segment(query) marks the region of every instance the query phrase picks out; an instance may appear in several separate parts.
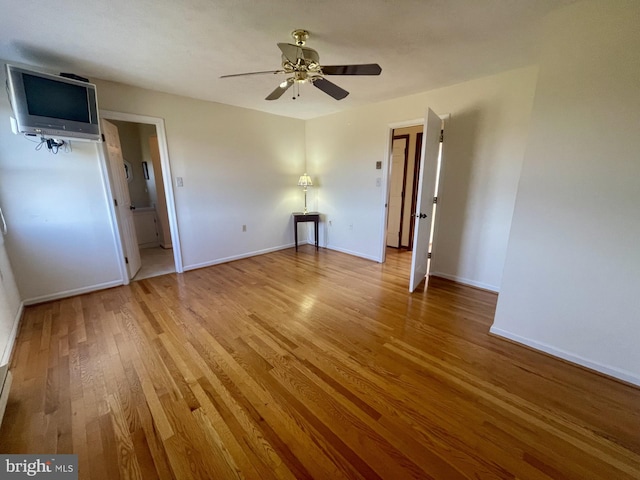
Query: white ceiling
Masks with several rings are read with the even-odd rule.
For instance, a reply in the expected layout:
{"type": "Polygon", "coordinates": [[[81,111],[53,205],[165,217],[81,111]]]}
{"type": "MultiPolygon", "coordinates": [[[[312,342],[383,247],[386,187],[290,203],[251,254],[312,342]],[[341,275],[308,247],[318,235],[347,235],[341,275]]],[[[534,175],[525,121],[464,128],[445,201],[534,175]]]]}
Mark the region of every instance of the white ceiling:
{"type": "Polygon", "coordinates": [[[536,40],[541,19],[550,11],[574,0],[172,0],[0,0],[2,4],[0,20],[0,58],[13,62],[30,64],[52,72],[64,71],[106,80],[303,119],[311,118],[366,104],[413,94],[534,63],[536,40]],[[352,94],[338,102],[310,85],[302,85],[299,99],[293,101],[289,91],[276,101],[263,100],[283,80],[282,76],[266,75],[221,80],[220,75],[280,69],[280,53],[276,42],[293,42],[290,33],[297,28],[309,29],[310,37],[307,46],[318,50],[322,64],[380,63],[383,71],[379,77],[329,77],[352,94]]]}

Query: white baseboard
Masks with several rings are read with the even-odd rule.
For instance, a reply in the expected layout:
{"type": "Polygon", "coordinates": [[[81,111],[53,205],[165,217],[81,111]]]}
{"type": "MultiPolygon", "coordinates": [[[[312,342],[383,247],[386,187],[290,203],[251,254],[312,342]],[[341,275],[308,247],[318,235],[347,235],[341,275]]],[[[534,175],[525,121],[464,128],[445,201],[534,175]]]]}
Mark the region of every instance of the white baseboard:
{"type": "Polygon", "coordinates": [[[51,294],[45,295],[24,300],[24,305],[26,306],[61,299],[105,289],[119,286],[124,284],[122,280],[114,280],[116,281],[107,282],[100,284],[93,285],[51,294]]]}
{"type": "Polygon", "coordinates": [[[500,287],[476,281],[462,277],[457,276],[443,273],[439,272],[430,272],[429,275],[443,278],[467,285],[479,288],[497,293],[499,293],[500,287]]]}
{"type": "MultiPolygon", "coordinates": [[[[211,261],[188,265],[183,266],[184,271],[199,269],[220,264],[251,257],[294,247],[294,243],[284,245],[241,254],[222,258],[211,261]]],[[[298,242],[298,246],[304,243],[302,242],[298,242]]]]}
{"type": "Polygon", "coordinates": [[[18,329],[24,308],[24,302],[21,302],[13,322],[13,325],[10,333],[8,337],[5,349],[0,360],[0,366],[5,364],[9,362],[14,346],[17,334],[18,329]]]}
{"type": "Polygon", "coordinates": [[[631,372],[599,363],[541,342],[535,341],[501,329],[491,326],[490,333],[497,336],[505,338],[562,359],[564,360],[621,380],[640,387],[640,376],[631,372]]]}

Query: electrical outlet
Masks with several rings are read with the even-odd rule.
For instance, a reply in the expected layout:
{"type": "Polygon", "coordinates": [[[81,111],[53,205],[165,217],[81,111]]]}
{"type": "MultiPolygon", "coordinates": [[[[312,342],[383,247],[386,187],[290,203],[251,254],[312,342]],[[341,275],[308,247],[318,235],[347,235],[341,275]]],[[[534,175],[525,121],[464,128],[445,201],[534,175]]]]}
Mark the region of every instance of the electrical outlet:
{"type": "Polygon", "coordinates": [[[179,187],[183,187],[183,177],[176,177],[176,186],[179,187]]]}
{"type": "Polygon", "coordinates": [[[247,227],[246,225],[242,225],[242,232],[246,232],[247,231],[247,227]]]}
{"type": "Polygon", "coordinates": [[[382,181],[383,180],[379,177],[377,178],[376,179],[376,187],[381,187],[382,181]]]}

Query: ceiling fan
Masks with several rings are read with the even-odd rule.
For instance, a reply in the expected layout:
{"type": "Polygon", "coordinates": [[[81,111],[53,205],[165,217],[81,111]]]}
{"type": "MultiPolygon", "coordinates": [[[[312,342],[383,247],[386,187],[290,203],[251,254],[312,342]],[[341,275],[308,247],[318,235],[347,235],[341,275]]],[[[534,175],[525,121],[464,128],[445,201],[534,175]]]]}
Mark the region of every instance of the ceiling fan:
{"type": "Polygon", "coordinates": [[[271,74],[285,74],[290,76],[286,79],[272,92],[267,96],[265,100],[275,100],[281,97],[294,84],[298,86],[304,83],[309,83],[339,101],[344,98],[350,93],[323,77],[329,75],[380,75],[381,67],[377,64],[369,64],[320,66],[319,56],[316,50],[304,46],[309,36],[309,32],[302,29],[296,29],[291,34],[296,44],[282,43],[277,44],[282,53],[282,70],[253,72],[220,76],[220,78],[227,78],[250,75],[271,74]]]}

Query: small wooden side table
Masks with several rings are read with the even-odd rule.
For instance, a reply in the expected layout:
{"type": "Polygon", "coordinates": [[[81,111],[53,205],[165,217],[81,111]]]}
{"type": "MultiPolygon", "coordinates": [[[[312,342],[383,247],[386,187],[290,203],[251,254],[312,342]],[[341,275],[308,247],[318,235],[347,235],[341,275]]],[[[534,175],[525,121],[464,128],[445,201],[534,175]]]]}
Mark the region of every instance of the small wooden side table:
{"type": "Polygon", "coordinates": [[[315,242],[316,250],[318,250],[319,244],[319,231],[318,227],[320,214],[317,212],[310,212],[306,213],[300,212],[293,212],[294,226],[294,230],[295,244],[296,252],[298,249],[298,223],[303,222],[313,222],[314,226],[315,242]]]}

